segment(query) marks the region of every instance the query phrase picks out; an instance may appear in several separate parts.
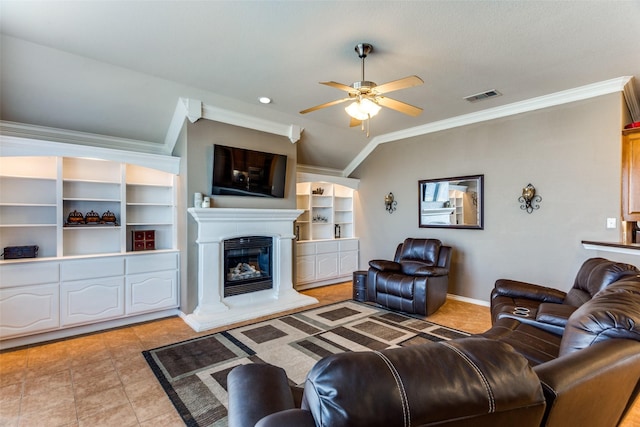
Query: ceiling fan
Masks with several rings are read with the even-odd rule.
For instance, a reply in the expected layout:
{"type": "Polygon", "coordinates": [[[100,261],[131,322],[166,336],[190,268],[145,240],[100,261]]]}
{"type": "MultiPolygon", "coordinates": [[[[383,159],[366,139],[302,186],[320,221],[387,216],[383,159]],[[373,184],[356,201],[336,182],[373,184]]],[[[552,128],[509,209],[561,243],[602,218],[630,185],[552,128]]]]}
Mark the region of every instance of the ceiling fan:
{"type": "Polygon", "coordinates": [[[325,103],[300,111],[303,114],[349,101],[354,101],[344,109],[351,117],[350,126],[362,125],[364,131],[363,121],[367,121],[367,136],[369,136],[368,127],[368,120],[378,113],[382,106],[412,116],[418,116],[424,110],[420,108],[385,96],[386,93],[423,84],[423,80],[414,75],[380,85],[373,82],[365,80],[365,59],[373,49],[373,45],[366,43],[361,43],[355,46],[355,50],[362,61],[361,81],[354,82],[351,86],[332,81],[320,83],[343,91],[348,93],[348,97],[325,103]]]}

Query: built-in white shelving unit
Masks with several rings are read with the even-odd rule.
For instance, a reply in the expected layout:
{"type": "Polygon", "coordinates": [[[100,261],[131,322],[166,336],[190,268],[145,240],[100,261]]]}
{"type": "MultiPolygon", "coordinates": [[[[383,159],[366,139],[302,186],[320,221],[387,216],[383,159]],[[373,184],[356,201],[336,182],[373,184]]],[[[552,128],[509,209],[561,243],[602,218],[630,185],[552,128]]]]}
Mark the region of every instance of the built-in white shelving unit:
{"type": "Polygon", "coordinates": [[[15,246],[38,246],[37,258],[0,259],[0,348],[6,348],[174,314],[179,302],[179,252],[177,248],[176,211],[176,184],[179,159],[161,155],[133,153],[124,151],[8,136],[0,136],[0,248],[15,246]],[[154,230],[155,250],[133,251],[132,231],[154,230]],[[87,223],[69,222],[69,213],[80,212],[85,218],[89,212],[107,220],[112,213],[116,220],[87,223]]]}

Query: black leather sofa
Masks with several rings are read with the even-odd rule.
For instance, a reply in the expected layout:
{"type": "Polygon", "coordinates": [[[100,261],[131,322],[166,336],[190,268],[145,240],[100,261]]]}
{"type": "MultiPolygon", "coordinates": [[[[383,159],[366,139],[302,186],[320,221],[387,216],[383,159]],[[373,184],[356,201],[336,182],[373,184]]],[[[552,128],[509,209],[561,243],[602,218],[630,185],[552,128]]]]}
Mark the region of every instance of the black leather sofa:
{"type": "Polygon", "coordinates": [[[367,281],[367,299],[387,308],[420,315],[431,315],[441,307],[446,300],[449,280],[449,271],[451,259],[451,247],[444,245],[437,239],[420,239],[408,238],[397,246],[393,261],[389,260],[370,260],[367,281]]]}
{"type": "Polygon", "coordinates": [[[487,332],[470,338],[374,352],[336,354],[318,362],[310,372],[303,388],[289,385],[283,370],[270,365],[251,365],[235,368],[228,376],[229,427],[250,426],[499,426],[601,427],[618,425],[640,392],[640,275],[626,274],[595,294],[571,313],[560,335],[516,316],[499,317],[487,332]]]}

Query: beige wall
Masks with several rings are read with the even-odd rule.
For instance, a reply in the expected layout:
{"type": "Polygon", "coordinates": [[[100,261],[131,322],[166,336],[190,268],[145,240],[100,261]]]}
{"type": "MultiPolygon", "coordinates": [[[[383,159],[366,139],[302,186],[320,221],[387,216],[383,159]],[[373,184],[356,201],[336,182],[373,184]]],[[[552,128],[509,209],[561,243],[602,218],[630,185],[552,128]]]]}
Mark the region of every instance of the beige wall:
{"type": "MultiPolygon", "coordinates": [[[[380,145],[351,175],[361,179],[357,202],[356,231],[361,240],[360,268],[365,269],[370,259],[392,257],[397,244],[407,237],[436,237],[454,248],[453,265],[449,292],[465,297],[487,301],[495,280],[504,277],[546,284],[566,290],[572,285],[577,269],[586,258],[598,256],[616,259],[616,255],[585,250],[580,240],[617,241],[620,236],[620,223],[614,231],[605,228],[607,217],[620,218],[621,124],[624,116],[622,94],[611,94],[592,99],[380,145]],[[418,228],[418,180],[475,174],[485,174],[485,230],[439,229],[418,228]],[[532,183],[543,198],[539,209],[530,214],[520,209],[517,199],[527,183],[532,183]],[[391,190],[398,202],[397,211],[390,215],[384,210],[383,197],[391,190]]],[[[629,262],[631,257],[620,259],[629,262]]]]}
{"type": "Polygon", "coordinates": [[[217,196],[212,197],[212,208],[235,208],[294,209],[296,204],[295,188],[296,146],[287,138],[213,121],[202,119],[193,124],[187,123],[186,138],[176,146],[174,154],[179,153],[183,160],[181,178],[187,182],[181,186],[185,192],[179,196],[186,207],[179,211],[179,215],[184,217],[182,221],[186,224],[186,232],[181,240],[183,258],[182,262],[181,309],[184,313],[191,313],[197,305],[197,246],[195,242],[197,235],[197,224],[186,211],[187,207],[193,207],[193,193],[199,192],[210,196],[211,190],[213,144],[218,144],[287,155],[287,167],[285,199],[257,197],[217,196]]]}

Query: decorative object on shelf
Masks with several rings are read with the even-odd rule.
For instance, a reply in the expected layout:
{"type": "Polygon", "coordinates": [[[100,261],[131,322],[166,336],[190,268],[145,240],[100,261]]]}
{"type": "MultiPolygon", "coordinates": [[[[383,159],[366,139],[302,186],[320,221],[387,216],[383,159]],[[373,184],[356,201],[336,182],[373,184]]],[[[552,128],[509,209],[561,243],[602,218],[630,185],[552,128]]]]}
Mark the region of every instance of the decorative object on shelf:
{"type": "Polygon", "coordinates": [[[203,199],[203,194],[199,192],[195,192],[197,193],[194,193],[194,206],[195,208],[199,208],[202,207],[203,199]]]}
{"type": "Polygon", "coordinates": [[[301,226],[297,225],[295,227],[295,240],[298,241],[300,240],[300,227],[301,226]]]}
{"type": "Polygon", "coordinates": [[[5,260],[11,259],[32,258],[36,258],[39,248],[36,244],[31,246],[19,246],[5,247],[2,255],[5,260]]]}
{"type": "Polygon", "coordinates": [[[338,239],[339,238],[341,237],[341,228],[339,224],[335,224],[334,227],[334,238],[338,239]]]}
{"type": "Polygon", "coordinates": [[[155,230],[133,230],[132,233],[132,250],[134,251],[155,250],[155,230]]]}
{"type": "Polygon", "coordinates": [[[323,195],[324,191],[324,188],[320,187],[316,188],[317,189],[312,190],[312,194],[315,195],[323,195]]]}
{"type": "Polygon", "coordinates": [[[396,209],[397,201],[394,200],[394,196],[392,192],[391,192],[386,195],[384,200],[385,204],[385,208],[390,214],[394,212],[396,209]]]}
{"type": "Polygon", "coordinates": [[[101,224],[100,223],[100,215],[96,212],[92,210],[86,214],[85,217],[85,223],[89,225],[101,224]]]}
{"type": "Polygon", "coordinates": [[[101,221],[102,223],[110,225],[117,225],[117,221],[116,217],[114,213],[108,210],[106,212],[102,214],[101,221]]]}
{"type": "Polygon", "coordinates": [[[85,220],[83,214],[79,212],[76,210],[72,211],[74,212],[69,213],[67,220],[67,225],[70,225],[85,224],[85,220]]]}
{"type": "Polygon", "coordinates": [[[314,217],[313,215],[312,221],[315,223],[326,223],[328,222],[328,218],[324,216],[319,215],[315,215],[314,217]]]}
{"type": "Polygon", "coordinates": [[[211,200],[210,197],[204,197],[204,199],[202,203],[202,208],[210,208],[211,204],[211,200]]]}
{"type": "Polygon", "coordinates": [[[540,208],[539,204],[542,200],[542,196],[536,195],[536,190],[534,186],[530,183],[522,189],[522,195],[517,199],[521,204],[520,208],[530,214],[535,210],[540,208]]]}

